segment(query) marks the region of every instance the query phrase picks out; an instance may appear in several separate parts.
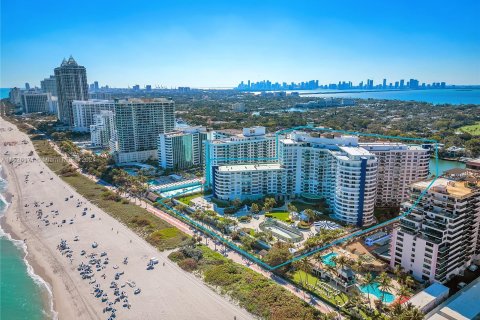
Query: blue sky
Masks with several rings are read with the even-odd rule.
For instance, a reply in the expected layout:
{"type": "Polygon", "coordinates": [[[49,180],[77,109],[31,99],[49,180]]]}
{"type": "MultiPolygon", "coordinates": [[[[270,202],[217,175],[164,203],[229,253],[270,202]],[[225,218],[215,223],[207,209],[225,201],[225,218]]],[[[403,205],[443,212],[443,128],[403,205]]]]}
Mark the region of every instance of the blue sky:
{"type": "Polygon", "coordinates": [[[212,87],[233,86],[244,80],[300,81],[318,78],[322,84],[350,80],[356,83],[369,78],[378,83],[386,76],[388,82],[403,78],[418,78],[421,82],[444,81],[457,84],[480,84],[480,20],[476,16],[480,10],[480,1],[358,1],[281,1],[200,1],[141,1],[61,1],[1,0],[1,87],[22,86],[26,82],[35,85],[50,74],[63,58],[72,54],[79,64],[86,66],[89,83],[97,80],[102,85],[124,87],[136,84],[145,85],[212,87]]]}

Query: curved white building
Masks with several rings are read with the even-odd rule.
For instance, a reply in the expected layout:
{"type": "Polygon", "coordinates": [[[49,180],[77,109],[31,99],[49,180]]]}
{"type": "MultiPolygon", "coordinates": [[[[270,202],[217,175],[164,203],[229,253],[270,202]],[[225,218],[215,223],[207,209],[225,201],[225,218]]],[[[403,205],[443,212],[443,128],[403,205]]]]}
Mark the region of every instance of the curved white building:
{"type": "Polygon", "coordinates": [[[340,147],[342,154],[334,154],[337,162],[335,192],[333,204],[333,210],[336,217],[340,220],[350,224],[363,225],[370,225],[375,222],[373,214],[376,194],[377,164],[377,158],[364,149],[355,147],[340,147]]]}

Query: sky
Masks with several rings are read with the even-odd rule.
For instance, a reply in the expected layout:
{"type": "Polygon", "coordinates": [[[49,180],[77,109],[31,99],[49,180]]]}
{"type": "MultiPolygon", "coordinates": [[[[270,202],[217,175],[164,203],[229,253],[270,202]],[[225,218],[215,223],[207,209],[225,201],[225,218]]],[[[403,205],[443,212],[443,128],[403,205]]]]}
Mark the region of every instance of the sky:
{"type": "Polygon", "coordinates": [[[141,0],[129,1],[1,0],[1,26],[0,87],[24,86],[25,82],[39,86],[40,80],[49,76],[65,57],[73,56],[79,64],[86,67],[88,82],[98,81],[101,86],[126,87],[138,84],[142,87],[148,84],[153,86],[230,87],[247,80],[258,81],[263,80],[297,82],[315,79],[324,84],[350,80],[355,84],[368,78],[378,83],[385,77],[389,83],[401,79],[415,78],[427,83],[445,81],[450,84],[480,84],[480,0],[430,1],[407,0],[401,1],[344,1],[261,0],[226,1],[179,0],[163,1],[141,0]]]}

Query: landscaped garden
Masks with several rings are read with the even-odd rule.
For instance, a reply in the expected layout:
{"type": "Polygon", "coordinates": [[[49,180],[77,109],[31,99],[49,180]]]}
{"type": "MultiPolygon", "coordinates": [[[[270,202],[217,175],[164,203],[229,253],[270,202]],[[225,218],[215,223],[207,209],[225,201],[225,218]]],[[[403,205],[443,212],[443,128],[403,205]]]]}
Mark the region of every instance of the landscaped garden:
{"type": "Polygon", "coordinates": [[[207,247],[199,245],[190,245],[170,254],[169,258],[185,270],[189,272],[194,272],[202,277],[206,283],[216,288],[221,292],[229,296],[236,301],[247,310],[256,316],[267,319],[297,319],[312,320],[321,318],[320,312],[307,304],[273,281],[256,272],[236,263],[207,247]]]}
{"type": "Polygon", "coordinates": [[[177,198],[177,200],[188,206],[189,205],[191,200],[199,197],[203,195],[202,193],[193,193],[195,194],[191,194],[187,195],[177,198]]]}
{"type": "Polygon", "coordinates": [[[268,217],[276,219],[288,223],[293,221],[290,218],[290,213],[287,211],[271,211],[267,213],[266,212],[265,217],[268,217]]]}

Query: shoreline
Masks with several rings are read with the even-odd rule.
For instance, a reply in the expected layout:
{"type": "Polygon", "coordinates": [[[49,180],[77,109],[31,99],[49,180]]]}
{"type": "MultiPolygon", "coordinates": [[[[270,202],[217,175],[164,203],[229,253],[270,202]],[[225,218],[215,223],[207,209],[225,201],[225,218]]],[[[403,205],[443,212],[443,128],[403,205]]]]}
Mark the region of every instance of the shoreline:
{"type": "MultiPolygon", "coordinates": [[[[200,280],[170,262],[167,257],[168,252],[160,252],[119,221],[115,219],[86,199],[71,186],[48,168],[35,151],[29,161],[24,162],[2,163],[3,173],[6,178],[10,204],[0,222],[4,230],[15,239],[25,239],[28,253],[26,258],[36,274],[49,283],[53,294],[52,302],[59,319],[106,319],[109,315],[102,312],[105,308],[106,303],[92,295],[94,284],[100,286],[113,302],[115,297],[110,286],[112,280],[116,280],[128,296],[128,309],[123,302],[115,305],[117,319],[190,319],[194,313],[197,319],[253,319],[252,315],[242,308],[214,292],[200,280]],[[83,280],[77,268],[81,263],[89,264],[88,254],[95,253],[99,257],[101,252],[105,252],[109,260],[109,264],[103,264],[91,280],[83,280]],[[63,240],[67,241],[72,253],[70,258],[58,250],[58,244],[63,240]],[[153,270],[147,270],[146,266],[151,257],[157,257],[160,262],[153,270]],[[120,270],[123,275],[120,280],[114,277],[120,270]],[[141,294],[133,294],[137,287],[141,289],[141,294]],[[133,282],[135,286],[124,286],[129,282],[133,282]],[[98,248],[92,246],[93,242],[98,242],[98,248]],[[128,256],[128,264],[121,263],[128,256]],[[88,209],[88,215],[83,214],[84,208],[88,209]],[[82,250],[88,251],[86,255],[82,254],[82,250]]],[[[12,124],[0,117],[0,126],[14,128],[7,136],[0,136],[0,143],[7,141],[21,141],[25,139],[28,143],[18,143],[4,148],[14,157],[28,157],[33,147],[31,140],[12,124]]]]}
{"type": "Polygon", "coordinates": [[[32,280],[41,290],[42,310],[46,319],[58,319],[58,313],[55,309],[52,289],[49,281],[45,279],[45,273],[40,265],[36,261],[32,259],[28,251],[28,247],[22,240],[16,239],[17,237],[13,231],[9,230],[10,228],[7,224],[3,223],[5,217],[1,217],[0,220],[1,231],[3,236],[17,247],[24,252],[22,259],[27,271],[28,275],[32,280]]]}
{"type": "Polygon", "coordinates": [[[38,261],[35,257],[29,250],[28,240],[24,242],[19,235],[20,231],[19,226],[8,221],[8,217],[16,215],[17,205],[12,200],[19,196],[17,195],[12,188],[12,183],[8,180],[7,167],[4,165],[0,167],[0,176],[6,183],[6,188],[1,195],[6,200],[6,207],[1,216],[0,217],[0,228],[5,235],[5,237],[24,252],[23,260],[28,274],[35,284],[39,286],[42,293],[43,311],[48,313],[44,316],[55,320],[58,319],[58,313],[56,309],[55,301],[52,288],[52,280],[47,274],[45,270],[45,265],[38,261]]]}

